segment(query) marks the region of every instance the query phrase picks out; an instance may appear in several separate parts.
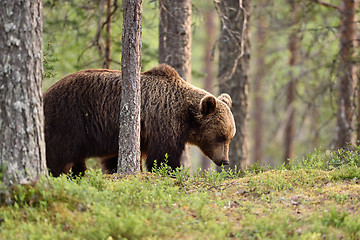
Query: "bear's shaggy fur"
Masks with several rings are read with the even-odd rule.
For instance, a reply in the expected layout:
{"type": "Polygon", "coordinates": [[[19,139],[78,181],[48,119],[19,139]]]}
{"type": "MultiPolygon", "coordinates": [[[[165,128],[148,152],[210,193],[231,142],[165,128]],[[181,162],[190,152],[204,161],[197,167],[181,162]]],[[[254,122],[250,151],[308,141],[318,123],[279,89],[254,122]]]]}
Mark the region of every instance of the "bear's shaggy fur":
{"type": "MultiPolygon", "coordinates": [[[[217,98],[205,91],[191,85],[182,79],[172,67],[163,64],[141,74],[141,151],[142,157],[146,157],[146,165],[148,170],[152,169],[155,159],[159,163],[163,161],[166,153],[168,154],[168,165],[173,168],[180,167],[180,158],[186,142],[197,146],[218,165],[228,163],[228,146],[235,133],[235,123],[230,109],[231,105],[231,97],[224,93],[217,98]]],[[[68,173],[71,168],[74,174],[78,174],[86,170],[85,160],[90,157],[100,157],[104,168],[107,173],[116,172],[118,148],[121,83],[121,71],[103,70],[84,70],[67,76],[56,83],[44,94],[44,103],[46,154],[47,164],[50,171],[54,176],[58,176],[62,173],[68,173]]]]}

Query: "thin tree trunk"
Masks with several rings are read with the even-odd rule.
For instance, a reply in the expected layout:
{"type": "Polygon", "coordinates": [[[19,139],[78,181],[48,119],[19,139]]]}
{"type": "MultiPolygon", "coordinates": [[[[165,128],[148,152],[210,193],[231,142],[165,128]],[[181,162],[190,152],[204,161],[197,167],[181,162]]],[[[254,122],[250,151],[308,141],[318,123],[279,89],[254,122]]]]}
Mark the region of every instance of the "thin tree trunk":
{"type": "MultiPolygon", "coordinates": [[[[290,159],[294,158],[294,142],[295,130],[294,121],[295,111],[294,104],[296,92],[296,80],[293,69],[295,67],[299,57],[299,38],[297,30],[292,30],[294,31],[290,34],[289,41],[289,45],[290,57],[289,61],[290,73],[290,79],[287,85],[286,92],[286,105],[285,109],[288,114],[285,115],[289,116],[285,124],[284,137],[284,163],[289,164],[290,159]]],[[[289,2],[291,9],[291,20],[293,24],[296,24],[298,21],[299,8],[296,0],[290,0],[289,2]]]]}
{"type": "Polygon", "coordinates": [[[219,70],[218,74],[219,88],[220,92],[224,92],[229,93],[232,98],[233,103],[232,111],[234,115],[236,126],[236,134],[230,144],[229,152],[230,168],[237,166],[237,168],[245,169],[249,164],[248,135],[247,131],[248,127],[249,109],[249,77],[250,45],[249,23],[250,15],[250,0],[223,0],[215,2],[221,22],[221,32],[219,42],[219,70]]]}
{"type": "Polygon", "coordinates": [[[310,126],[310,130],[313,136],[312,135],[312,139],[310,142],[312,148],[316,148],[319,147],[319,132],[318,128],[319,110],[314,104],[310,110],[310,122],[311,120],[310,126]]]}
{"type": "Polygon", "coordinates": [[[105,3],[105,0],[99,0],[98,18],[97,21],[97,32],[94,38],[93,42],[97,49],[100,57],[103,59],[104,59],[104,55],[102,43],[102,38],[101,31],[102,33],[103,15],[105,3]]]}
{"type": "MultiPolygon", "coordinates": [[[[191,0],[179,0],[175,1],[167,0],[159,0],[160,10],[159,37],[159,63],[164,63],[168,64],[174,68],[184,80],[191,82],[191,8],[191,0]]],[[[182,156],[181,162],[186,167],[191,166],[188,146],[187,146],[182,156]]]]}
{"type": "Polygon", "coordinates": [[[41,88],[43,70],[42,45],[42,1],[38,0],[15,1],[10,0],[0,2],[0,92],[0,165],[4,172],[4,184],[11,185],[16,183],[25,184],[37,180],[41,174],[47,174],[45,155],[45,146],[43,126],[44,122],[42,95],[42,86],[41,88]]]}
{"type": "Polygon", "coordinates": [[[111,57],[111,30],[112,18],[111,14],[112,4],[112,0],[107,0],[107,15],[106,19],[107,19],[106,27],[105,42],[105,48],[104,57],[103,68],[110,69],[111,57]]]}
{"type": "MultiPolygon", "coordinates": [[[[338,82],[338,101],[337,122],[335,142],[335,148],[344,148],[349,143],[354,144],[353,125],[354,107],[353,109],[352,99],[354,95],[354,87],[356,76],[356,67],[353,61],[355,50],[357,46],[356,23],[356,15],[357,1],[349,0],[343,0],[340,6],[340,11],[342,20],[340,28],[340,68],[338,82]]],[[[358,124],[360,124],[360,117],[358,117],[358,124]]]]}
{"type": "Polygon", "coordinates": [[[289,83],[287,84],[286,93],[286,107],[285,109],[288,113],[285,115],[289,117],[288,118],[285,124],[284,133],[284,162],[286,165],[289,164],[290,158],[291,160],[294,156],[294,138],[295,134],[294,121],[294,117],[295,111],[293,103],[295,99],[295,92],[296,86],[295,79],[291,79],[289,83]]]}
{"type": "Polygon", "coordinates": [[[140,66],[141,62],[141,28],[142,6],[142,0],[123,0],[123,30],[122,41],[123,45],[122,50],[122,58],[121,62],[122,68],[122,85],[120,110],[120,118],[119,143],[118,169],[118,173],[134,173],[140,171],[140,106],[141,102],[140,97],[140,76],[141,70],[140,66]]]}
{"type": "MultiPolygon", "coordinates": [[[[213,70],[213,60],[212,62],[213,54],[213,45],[215,41],[216,32],[215,19],[215,12],[212,10],[207,12],[205,18],[206,32],[205,53],[204,57],[205,69],[206,76],[204,80],[204,89],[209,92],[212,93],[214,92],[214,82],[215,78],[213,70]]],[[[207,156],[203,155],[202,154],[201,163],[201,167],[204,171],[205,170],[209,169],[211,165],[211,161],[207,156]]]]}
{"type": "Polygon", "coordinates": [[[263,15],[259,15],[257,19],[256,41],[257,45],[256,50],[256,70],[255,77],[253,82],[254,102],[253,114],[254,118],[254,125],[253,130],[254,138],[253,149],[253,153],[254,161],[260,164],[262,163],[263,155],[263,107],[264,103],[263,92],[263,83],[265,75],[266,68],[265,63],[265,50],[264,46],[265,42],[265,27],[263,15]]]}

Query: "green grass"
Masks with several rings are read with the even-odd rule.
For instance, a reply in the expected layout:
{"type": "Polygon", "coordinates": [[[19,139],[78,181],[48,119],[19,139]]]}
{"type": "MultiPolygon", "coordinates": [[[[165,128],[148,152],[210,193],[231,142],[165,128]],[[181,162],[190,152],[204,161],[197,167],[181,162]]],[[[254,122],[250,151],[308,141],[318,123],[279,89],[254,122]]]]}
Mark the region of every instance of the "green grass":
{"type": "Polygon", "coordinates": [[[355,150],[333,153],[317,150],[308,156],[301,163],[275,169],[265,169],[257,165],[252,166],[246,171],[236,171],[217,173],[212,171],[191,173],[187,170],[180,170],[170,173],[166,165],[162,165],[154,174],[144,173],[131,176],[113,175],[103,175],[100,170],[89,170],[83,178],[69,180],[68,176],[43,178],[36,185],[16,186],[11,189],[2,189],[0,193],[0,239],[146,239],[360,239],[360,163],[355,150]]]}

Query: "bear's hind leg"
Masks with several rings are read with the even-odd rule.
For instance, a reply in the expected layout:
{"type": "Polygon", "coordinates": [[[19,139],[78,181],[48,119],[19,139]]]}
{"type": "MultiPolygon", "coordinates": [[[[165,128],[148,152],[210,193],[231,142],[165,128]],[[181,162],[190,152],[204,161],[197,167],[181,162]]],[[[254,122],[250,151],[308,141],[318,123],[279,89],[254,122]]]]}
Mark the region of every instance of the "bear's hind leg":
{"type": "MultiPolygon", "coordinates": [[[[103,172],[103,173],[110,174],[117,173],[117,169],[118,157],[116,154],[116,156],[100,158],[102,159],[100,161],[103,172]]],[[[140,161],[140,172],[144,171],[143,170],[142,164],[142,160],[141,160],[143,156],[141,156],[140,161]]]]}
{"type": "Polygon", "coordinates": [[[117,170],[118,156],[116,155],[114,156],[109,157],[105,157],[101,158],[100,162],[102,167],[103,172],[107,174],[112,174],[117,172],[117,170]]]}

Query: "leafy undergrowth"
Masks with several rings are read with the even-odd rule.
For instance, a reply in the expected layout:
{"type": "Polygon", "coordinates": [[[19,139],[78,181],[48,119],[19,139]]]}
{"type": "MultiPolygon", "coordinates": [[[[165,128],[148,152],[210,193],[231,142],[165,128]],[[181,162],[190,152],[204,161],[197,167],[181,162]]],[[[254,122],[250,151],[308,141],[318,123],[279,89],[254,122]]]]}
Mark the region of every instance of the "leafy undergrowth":
{"type": "Polygon", "coordinates": [[[256,165],[249,168],[246,172],[234,171],[218,173],[211,171],[203,173],[199,172],[192,174],[185,170],[169,173],[168,166],[162,165],[154,174],[142,173],[131,176],[116,175],[104,175],[98,170],[89,170],[83,178],[71,179],[66,176],[55,178],[44,178],[33,186],[16,186],[11,189],[2,189],[0,209],[0,239],[160,239],[347,239],[360,239],[360,160],[356,150],[333,153],[325,153],[318,149],[299,164],[275,169],[265,169],[256,165]]]}

